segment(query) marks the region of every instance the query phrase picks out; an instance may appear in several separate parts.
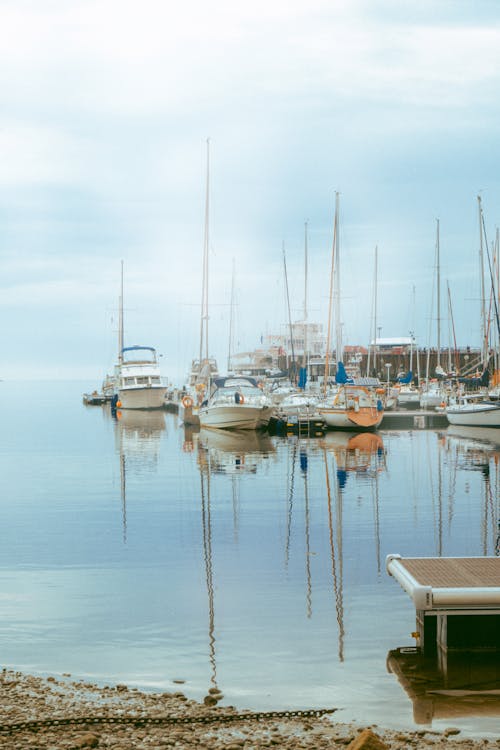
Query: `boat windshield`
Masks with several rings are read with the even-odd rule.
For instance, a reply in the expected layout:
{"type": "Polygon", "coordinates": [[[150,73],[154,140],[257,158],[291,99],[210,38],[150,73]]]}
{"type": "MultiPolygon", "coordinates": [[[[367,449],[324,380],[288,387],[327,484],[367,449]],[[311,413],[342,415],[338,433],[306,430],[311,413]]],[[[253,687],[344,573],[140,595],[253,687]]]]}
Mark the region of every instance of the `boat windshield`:
{"type": "Polygon", "coordinates": [[[125,348],[122,350],[123,362],[127,363],[142,362],[156,362],[156,353],[154,348],[150,347],[145,347],[135,346],[133,347],[125,348]]]}

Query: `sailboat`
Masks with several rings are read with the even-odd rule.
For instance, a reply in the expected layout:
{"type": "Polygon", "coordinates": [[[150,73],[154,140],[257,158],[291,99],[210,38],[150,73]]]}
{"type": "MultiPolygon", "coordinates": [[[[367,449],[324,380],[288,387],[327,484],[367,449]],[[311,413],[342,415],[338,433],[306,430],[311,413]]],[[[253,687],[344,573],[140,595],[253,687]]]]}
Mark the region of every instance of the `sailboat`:
{"type": "MultiPolygon", "coordinates": [[[[493,427],[500,428],[500,405],[497,401],[493,402],[486,399],[486,395],[482,392],[474,394],[463,393],[459,395],[456,403],[448,405],[445,410],[449,423],[455,425],[461,425],[479,427],[493,427]]],[[[480,380],[481,385],[488,386],[489,374],[487,370],[489,343],[489,328],[486,321],[486,317],[484,283],[483,238],[489,265],[491,285],[491,296],[494,306],[498,334],[500,335],[500,324],[497,303],[497,292],[491,266],[481,201],[478,195],[479,222],[480,228],[480,256],[481,294],[483,349],[483,362],[485,369],[480,380]]]]}
{"type": "Polygon", "coordinates": [[[436,319],[437,335],[437,346],[436,344],[437,358],[435,372],[436,377],[430,379],[430,348],[429,346],[427,352],[426,375],[425,380],[420,390],[420,404],[422,408],[433,408],[442,404],[447,398],[447,394],[441,380],[447,376],[441,365],[441,300],[440,267],[440,223],[438,218],[436,221],[436,249],[435,253],[436,265],[436,295],[437,303],[436,307],[437,311],[436,319]]]}
{"type": "Polygon", "coordinates": [[[218,375],[218,370],[216,360],[208,355],[208,272],[209,250],[209,223],[210,171],[210,142],[207,138],[207,157],[205,207],[205,222],[204,237],[201,304],[199,357],[192,362],[188,385],[179,406],[179,420],[185,424],[200,425],[199,408],[210,391],[210,384],[218,375]]]}
{"type": "Polygon", "coordinates": [[[328,427],[335,429],[373,429],[379,426],[383,418],[384,410],[382,399],[384,392],[376,378],[348,378],[342,360],[342,348],[340,318],[339,233],[339,194],[336,192],[336,200],[330,281],[330,294],[327,341],[325,361],[324,396],[323,402],[318,406],[318,413],[325,421],[328,427]],[[336,342],[337,371],[335,376],[336,388],[332,394],[327,393],[329,365],[330,337],[333,297],[335,296],[336,342]]]}

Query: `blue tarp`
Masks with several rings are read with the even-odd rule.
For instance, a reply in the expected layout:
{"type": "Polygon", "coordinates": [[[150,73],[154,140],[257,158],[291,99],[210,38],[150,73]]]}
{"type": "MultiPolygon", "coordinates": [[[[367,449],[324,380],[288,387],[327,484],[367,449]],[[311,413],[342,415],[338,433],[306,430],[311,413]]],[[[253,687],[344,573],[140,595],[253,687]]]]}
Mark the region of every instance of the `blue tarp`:
{"type": "Polygon", "coordinates": [[[398,377],[398,382],[401,384],[407,384],[411,383],[413,376],[413,375],[412,371],[409,371],[407,375],[403,377],[398,377]]]}
{"type": "Polygon", "coordinates": [[[337,370],[335,380],[337,384],[352,384],[354,381],[348,377],[344,367],[343,363],[339,361],[337,365],[337,370]]]}
{"type": "Polygon", "coordinates": [[[307,381],[307,370],[305,367],[301,367],[299,371],[299,375],[298,386],[299,388],[304,389],[306,385],[307,381]]]}

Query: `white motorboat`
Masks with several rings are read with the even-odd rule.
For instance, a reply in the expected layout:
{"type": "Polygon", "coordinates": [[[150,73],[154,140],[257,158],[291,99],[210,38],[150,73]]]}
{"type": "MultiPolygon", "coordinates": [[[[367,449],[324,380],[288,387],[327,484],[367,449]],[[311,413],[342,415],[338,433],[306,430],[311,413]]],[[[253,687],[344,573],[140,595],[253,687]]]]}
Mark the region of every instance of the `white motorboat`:
{"type": "Polygon", "coordinates": [[[160,370],[157,360],[155,348],[136,345],[122,349],[121,363],[119,369],[118,399],[117,406],[122,409],[157,409],[163,407],[167,388],[161,382],[160,370]]]}
{"type": "Polygon", "coordinates": [[[205,398],[210,388],[210,384],[218,375],[217,363],[213,357],[200,360],[193,360],[189,380],[185,392],[179,403],[178,408],[179,421],[186,425],[199,425],[199,407],[205,398]]]}
{"type": "Polygon", "coordinates": [[[451,386],[449,382],[447,383],[437,380],[432,380],[423,384],[420,390],[420,406],[425,409],[439,407],[443,407],[448,403],[451,392],[451,386]]]}
{"type": "Polygon", "coordinates": [[[397,406],[408,409],[413,408],[420,408],[420,394],[417,388],[409,384],[404,384],[399,388],[399,392],[397,398],[397,406]]]}
{"type": "Polygon", "coordinates": [[[259,429],[267,426],[272,414],[272,407],[268,398],[258,386],[256,381],[249,377],[228,377],[214,379],[214,389],[209,399],[200,406],[199,411],[200,426],[224,429],[259,429]]]}
{"type": "Polygon", "coordinates": [[[451,404],[445,408],[446,415],[450,424],[480,427],[493,427],[500,428],[500,404],[497,402],[492,402],[484,400],[484,395],[481,394],[477,396],[461,396],[456,404],[451,404]]]}
{"type": "Polygon", "coordinates": [[[281,400],[276,410],[280,414],[288,416],[296,416],[309,417],[318,416],[318,399],[303,391],[295,391],[288,394],[281,400]]]}

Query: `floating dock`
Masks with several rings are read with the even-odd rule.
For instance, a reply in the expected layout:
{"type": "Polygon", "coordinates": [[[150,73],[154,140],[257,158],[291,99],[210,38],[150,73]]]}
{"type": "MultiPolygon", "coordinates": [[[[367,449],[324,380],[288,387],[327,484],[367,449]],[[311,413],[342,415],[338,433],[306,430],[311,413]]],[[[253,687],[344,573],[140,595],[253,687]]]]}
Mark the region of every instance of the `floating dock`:
{"type": "Polygon", "coordinates": [[[500,557],[446,558],[404,558],[393,553],[386,558],[386,571],[396,579],[412,599],[416,609],[416,638],[423,654],[432,655],[440,652],[494,651],[500,653],[500,557]]]}
{"type": "Polygon", "coordinates": [[[268,432],[272,435],[277,435],[281,436],[294,435],[313,437],[322,437],[326,431],[326,425],[322,417],[289,415],[272,416],[268,425],[268,432]]]}
{"type": "Polygon", "coordinates": [[[448,426],[448,420],[446,414],[442,412],[418,410],[409,410],[405,409],[396,411],[385,411],[379,429],[417,429],[444,428],[448,426]]]}
{"type": "Polygon", "coordinates": [[[109,400],[103,393],[94,392],[89,394],[87,393],[83,394],[82,400],[85,405],[100,405],[104,404],[109,400]]]}

